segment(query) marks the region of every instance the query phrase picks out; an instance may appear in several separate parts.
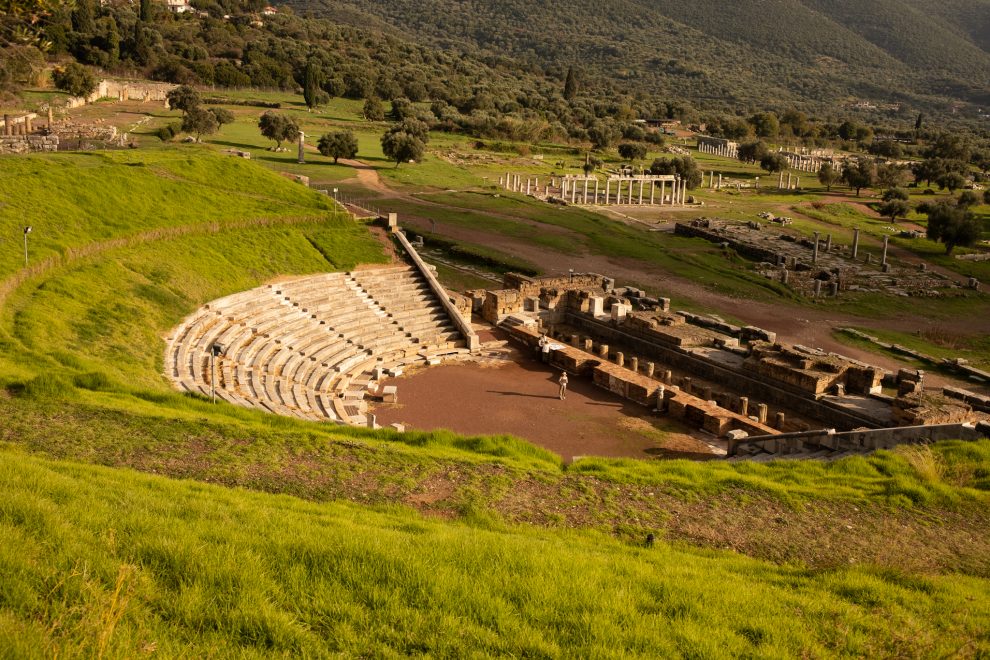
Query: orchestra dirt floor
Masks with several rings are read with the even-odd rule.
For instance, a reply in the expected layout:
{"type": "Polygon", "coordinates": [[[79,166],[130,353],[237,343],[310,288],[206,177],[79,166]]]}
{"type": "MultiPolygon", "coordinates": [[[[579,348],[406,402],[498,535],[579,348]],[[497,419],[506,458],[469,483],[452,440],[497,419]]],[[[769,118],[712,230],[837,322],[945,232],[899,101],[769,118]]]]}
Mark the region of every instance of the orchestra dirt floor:
{"type": "Polygon", "coordinates": [[[398,403],[374,405],[377,421],[382,427],[399,421],[409,429],[429,430],[447,429],[466,435],[511,434],[555,452],[569,462],[580,456],[707,459],[715,457],[720,441],[678,422],[656,414],[646,407],[622,399],[596,386],[589,380],[571,375],[565,400],[558,398],[558,380],[560,372],[510,346],[497,358],[451,363],[421,369],[386,380],[384,384],[398,386],[398,403]]]}

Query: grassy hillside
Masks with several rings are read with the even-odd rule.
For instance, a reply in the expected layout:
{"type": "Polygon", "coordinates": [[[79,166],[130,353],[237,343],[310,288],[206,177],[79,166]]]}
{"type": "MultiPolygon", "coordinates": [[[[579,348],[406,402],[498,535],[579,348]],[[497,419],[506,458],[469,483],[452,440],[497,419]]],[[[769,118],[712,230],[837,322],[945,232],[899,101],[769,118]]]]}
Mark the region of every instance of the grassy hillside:
{"type": "Polygon", "coordinates": [[[44,371],[72,378],[89,374],[127,388],[162,390],[168,387],[162,375],[162,336],[184,316],[211,299],[254,286],[279,275],[347,269],[358,263],[383,261],[382,248],[364,228],[335,213],[332,201],[259,165],[194,147],[99,154],[74,154],[2,159],[0,170],[0,227],[5,236],[17,237],[0,250],[0,382],[22,381],[44,371]],[[24,267],[21,226],[34,226],[29,238],[29,267],[24,267]]]}
{"type": "Polygon", "coordinates": [[[33,458],[4,451],[0,463],[0,574],[0,645],[22,658],[60,655],[135,656],[154,652],[166,656],[351,656],[508,654],[547,657],[602,656],[699,656],[948,655],[977,656],[990,650],[987,581],[959,576],[914,576],[854,567],[823,571],[770,564],[725,553],[676,548],[661,542],[653,548],[634,547],[588,532],[554,533],[480,522],[473,525],[427,521],[400,507],[375,511],[353,506],[309,504],[286,496],[264,495],[33,458]]]}
{"type": "Polygon", "coordinates": [[[286,5],[353,20],[360,16],[389,23],[408,37],[493,55],[507,54],[534,64],[550,64],[562,69],[572,64],[580,67],[585,75],[622,93],[636,89],[711,108],[730,105],[796,104],[825,111],[827,104],[853,97],[930,104],[934,83],[939,94],[981,102],[990,81],[990,57],[968,17],[979,16],[985,0],[958,1],[933,15],[927,5],[921,9],[911,0],[886,0],[864,9],[861,3],[808,0],[776,0],[759,4],[632,0],[610,3],[607,9],[587,0],[570,3],[566,12],[549,2],[475,0],[453,6],[446,0],[411,1],[287,0],[286,5]],[[557,35],[550,46],[546,34],[557,35]]]}

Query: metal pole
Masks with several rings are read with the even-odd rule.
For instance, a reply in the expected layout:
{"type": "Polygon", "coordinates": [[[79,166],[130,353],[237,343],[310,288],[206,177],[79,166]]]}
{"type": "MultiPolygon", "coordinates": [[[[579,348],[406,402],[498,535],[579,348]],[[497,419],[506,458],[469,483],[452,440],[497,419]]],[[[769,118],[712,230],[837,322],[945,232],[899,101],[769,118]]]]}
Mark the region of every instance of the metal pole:
{"type": "Polygon", "coordinates": [[[28,235],[26,231],[24,234],[24,251],[25,267],[29,266],[28,255],[28,235]]]}
{"type": "Polygon", "coordinates": [[[210,354],[211,376],[211,395],[212,403],[215,404],[216,403],[215,382],[215,353],[211,346],[210,354]]]}

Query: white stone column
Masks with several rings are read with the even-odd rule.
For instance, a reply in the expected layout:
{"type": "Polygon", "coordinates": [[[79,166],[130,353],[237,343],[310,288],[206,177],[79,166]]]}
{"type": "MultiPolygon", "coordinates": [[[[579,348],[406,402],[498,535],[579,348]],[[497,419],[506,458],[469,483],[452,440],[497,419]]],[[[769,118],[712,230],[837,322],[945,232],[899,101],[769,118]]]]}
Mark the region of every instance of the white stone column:
{"type": "Polygon", "coordinates": [[[609,204],[611,179],[607,179],[606,181],[605,198],[604,203],[606,206],[609,204]]]}
{"type": "Polygon", "coordinates": [[[597,205],[599,204],[599,181],[596,176],[595,182],[594,195],[594,204],[597,205]]]}
{"type": "Polygon", "coordinates": [[[663,206],[665,201],[666,193],[666,180],[661,180],[661,188],[660,205],[663,206]]]}
{"type": "Polygon", "coordinates": [[[650,198],[650,202],[649,202],[651,206],[655,204],[655,180],[651,180],[650,183],[651,183],[650,198]]]}
{"type": "Polygon", "coordinates": [[[529,195],[531,194],[531,186],[532,180],[528,177],[527,176],[526,185],[526,194],[529,195]]]}
{"type": "Polygon", "coordinates": [[[584,180],[583,200],[583,204],[586,205],[588,204],[588,195],[589,183],[587,179],[584,180]]]}

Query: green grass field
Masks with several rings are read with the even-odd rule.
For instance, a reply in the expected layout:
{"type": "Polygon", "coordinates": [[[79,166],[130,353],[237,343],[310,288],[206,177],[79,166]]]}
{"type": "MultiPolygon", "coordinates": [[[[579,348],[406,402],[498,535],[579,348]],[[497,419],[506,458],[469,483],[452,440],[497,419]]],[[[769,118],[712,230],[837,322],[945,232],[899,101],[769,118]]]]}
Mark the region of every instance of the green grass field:
{"type": "Polygon", "coordinates": [[[4,577],[0,594],[0,642],[17,657],[144,655],[214,657],[451,655],[456,656],[509,655],[548,657],[688,656],[692,657],[878,655],[977,656],[990,651],[990,605],[984,580],[960,576],[916,576],[856,567],[822,571],[773,564],[726,553],[675,547],[662,542],[651,548],[638,548],[592,532],[555,533],[479,520],[472,524],[429,521],[401,508],[372,509],[341,504],[320,504],[108,469],[42,460],[6,451],[0,464],[0,565],[4,577]]]}

